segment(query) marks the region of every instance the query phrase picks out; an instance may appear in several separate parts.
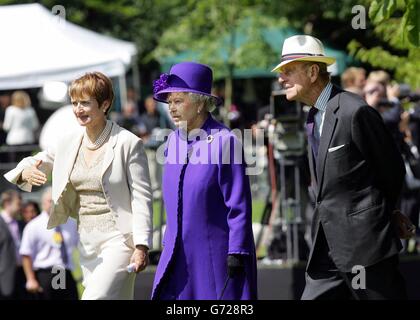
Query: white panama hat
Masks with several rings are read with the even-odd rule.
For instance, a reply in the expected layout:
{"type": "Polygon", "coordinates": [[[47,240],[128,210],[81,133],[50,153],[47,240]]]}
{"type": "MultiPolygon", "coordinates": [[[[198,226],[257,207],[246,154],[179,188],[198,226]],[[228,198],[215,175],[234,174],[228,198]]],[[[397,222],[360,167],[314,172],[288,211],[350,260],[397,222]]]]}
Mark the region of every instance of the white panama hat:
{"type": "Polygon", "coordinates": [[[337,60],[334,58],[325,56],[324,49],[322,42],[318,39],[314,37],[307,35],[296,35],[285,39],[282,50],[281,63],[276,66],[271,72],[281,72],[282,67],[291,62],[296,61],[311,61],[324,63],[328,66],[334,63],[337,60]]]}

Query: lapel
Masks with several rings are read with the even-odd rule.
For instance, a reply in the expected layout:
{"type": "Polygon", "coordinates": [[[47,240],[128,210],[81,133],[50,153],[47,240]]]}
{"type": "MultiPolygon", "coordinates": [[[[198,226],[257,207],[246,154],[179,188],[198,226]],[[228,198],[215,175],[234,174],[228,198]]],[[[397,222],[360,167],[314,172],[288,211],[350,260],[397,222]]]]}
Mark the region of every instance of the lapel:
{"type": "Polygon", "coordinates": [[[109,142],[106,147],[103,163],[101,174],[102,178],[104,174],[108,168],[111,164],[114,158],[114,148],[117,142],[119,129],[118,125],[114,122],[113,124],[109,140],[109,142]]]}
{"type": "Polygon", "coordinates": [[[329,100],[326,108],[321,138],[319,147],[318,154],[316,161],[316,169],[318,180],[318,185],[317,200],[321,193],[324,178],[325,164],[328,148],[333,137],[337,122],[337,118],[336,113],[339,107],[339,97],[338,93],[343,92],[339,87],[333,86],[329,100]]]}
{"type": "Polygon", "coordinates": [[[7,234],[7,238],[12,239],[12,235],[6,222],[2,216],[2,211],[0,211],[0,234],[4,234],[5,233],[7,234]]]}
{"type": "Polygon", "coordinates": [[[74,143],[71,143],[69,149],[66,167],[65,165],[66,171],[65,170],[66,175],[64,181],[67,183],[69,180],[70,174],[73,168],[78,152],[79,151],[83,136],[83,132],[80,132],[76,139],[74,139],[74,143]]]}

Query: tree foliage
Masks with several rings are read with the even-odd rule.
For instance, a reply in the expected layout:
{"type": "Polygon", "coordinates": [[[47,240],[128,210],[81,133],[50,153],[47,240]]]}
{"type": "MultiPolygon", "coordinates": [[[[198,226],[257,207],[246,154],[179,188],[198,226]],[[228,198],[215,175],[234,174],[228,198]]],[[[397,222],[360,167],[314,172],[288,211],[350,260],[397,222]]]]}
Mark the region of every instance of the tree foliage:
{"type": "Polygon", "coordinates": [[[368,63],[377,68],[383,68],[394,72],[396,80],[409,84],[415,89],[420,87],[420,17],[418,14],[420,11],[420,0],[375,0],[371,2],[369,9],[369,17],[374,27],[374,35],[383,42],[382,43],[368,48],[361,42],[356,40],[351,41],[348,46],[349,52],[362,61],[368,63]]]}
{"type": "MultiPolygon", "coordinates": [[[[196,59],[211,64],[215,70],[216,77],[229,77],[232,71],[251,66],[269,68],[278,57],[265,42],[258,29],[271,26],[288,26],[317,37],[330,46],[340,50],[346,48],[358,59],[377,68],[384,68],[394,72],[397,79],[419,88],[419,55],[418,50],[420,39],[420,0],[285,0],[279,1],[263,0],[96,0],[43,0],[38,1],[49,9],[58,4],[66,7],[66,18],[70,21],[94,31],[135,42],[138,48],[138,60],[144,84],[149,85],[159,70],[158,60],[166,56],[193,49],[201,54],[196,59]],[[363,5],[369,8],[369,22],[367,30],[356,30],[352,28],[351,21],[353,17],[352,8],[356,5],[363,5]],[[240,34],[246,34],[245,38],[240,34]]],[[[32,3],[32,0],[0,0],[0,4],[32,3]]]]}
{"type": "Polygon", "coordinates": [[[211,65],[215,72],[215,76],[225,78],[225,103],[226,107],[230,106],[232,99],[232,83],[234,70],[252,67],[268,69],[278,58],[275,53],[264,39],[261,31],[265,28],[285,24],[283,19],[275,19],[264,14],[265,1],[251,0],[247,1],[243,0],[211,0],[203,1],[189,0],[188,4],[193,10],[181,18],[176,25],[165,31],[157,47],[153,52],[154,59],[160,60],[180,52],[186,52],[191,54],[185,59],[198,61],[211,65]]]}

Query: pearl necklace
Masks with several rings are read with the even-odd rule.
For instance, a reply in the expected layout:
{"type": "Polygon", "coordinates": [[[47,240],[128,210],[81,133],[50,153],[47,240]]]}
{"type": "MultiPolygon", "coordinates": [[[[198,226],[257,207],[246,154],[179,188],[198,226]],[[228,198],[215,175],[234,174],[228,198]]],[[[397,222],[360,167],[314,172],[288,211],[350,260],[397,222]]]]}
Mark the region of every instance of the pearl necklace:
{"type": "Polygon", "coordinates": [[[84,144],[88,150],[96,150],[100,148],[105,142],[111,132],[112,126],[112,122],[109,120],[107,120],[105,128],[103,130],[99,136],[96,140],[97,141],[91,142],[85,131],[84,136],[84,144]]]}

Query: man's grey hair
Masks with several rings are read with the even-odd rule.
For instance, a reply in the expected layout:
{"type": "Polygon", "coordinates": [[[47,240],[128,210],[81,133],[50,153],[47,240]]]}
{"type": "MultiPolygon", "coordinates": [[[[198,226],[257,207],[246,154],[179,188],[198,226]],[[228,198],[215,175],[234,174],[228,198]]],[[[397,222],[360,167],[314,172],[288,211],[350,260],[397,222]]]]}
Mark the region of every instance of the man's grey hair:
{"type": "Polygon", "coordinates": [[[331,77],[330,72],[328,72],[326,64],[321,62],[315,62],[309,61],[305,63],[306,68],[307,67],[309,67],[315,64],[316,65],[319,67],[319,76],[321,79],[330,81],[331,77]]]}
{"type": "Polygon", "coordinates": [[[203,105],[204,109],[208,111],[208,112],[212,112],[216,107],[216,99],[213,97],[201,94],[200,94],[189,92],[189,97],[193,104],[203,105]]]}

